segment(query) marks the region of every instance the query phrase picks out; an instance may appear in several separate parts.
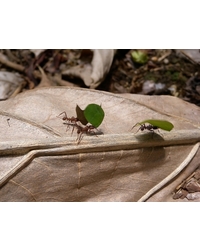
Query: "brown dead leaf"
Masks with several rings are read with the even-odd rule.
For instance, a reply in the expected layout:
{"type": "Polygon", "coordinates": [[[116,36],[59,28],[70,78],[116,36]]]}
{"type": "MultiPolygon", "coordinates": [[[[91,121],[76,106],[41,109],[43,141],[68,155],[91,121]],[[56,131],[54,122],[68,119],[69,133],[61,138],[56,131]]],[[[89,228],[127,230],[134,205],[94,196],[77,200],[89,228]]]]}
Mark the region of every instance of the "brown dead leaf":
{"type": "Polygon", "coordinates": [[[185,102],[175,97],[163,96],[153,96],[127,95],[121,96],[99,91],[62,87],[53,87],[37,89],[20,94],[16,97],[0,103],[0,140],[0,201],[137,201],[141,198],[186,162],[182,172],[176,176],[154,193],[146,200],[173,200],[172,195],[173,191],[183,180],[182,174],[189,176],[199,161],[200,154],[196,143],[200,140],[199,120],[200,114],[200,109],[194,105],[185,102]],[[62,119],[57,117],[61,112],[66,111],[69,117],[77,115],[75,109],[77,103],[82,110],[90,103],[102,103],[106,115],[99,129],[104,134],[100,135],[84,136],[78,146],[76,140],[77,136],[76,129],[71,137],[71,128],[67,131],[67,126],[63,123],[62,119]],[[130,131],[134,124],[143,120],[152,118],[168,120],[174,124],[174,129],[170,132],[162,131],[162,136],[156,133],[153,135],[145,131],[134,134],[135,130],[130,131]],[[196,153],[191,155],[195,148],[196,153]],[[190,156],[190,160],[186,161],[190,156]]]}
{"type": "Polygon", "coordinates": [[[6,99],[12,95],[15,91],[20,91],[23,83],[24,81],[23,79],[18,73],[6,72],[1,71],[0,74],[0,100],[2,100],[6,99]]]}
{"type": "Polygon", "coordinates": [[[94,49],[93,52],[93,57],[91,63],[88,63],[84,65],[81,65],[75,66],[61,73],[64,75],[72,75],[78,77],[79,77],[84,81],[85,85],[93,89],[94,89],[99,86],[106,76],[109,71],[112,64],[113,60],[116,50],[110,49],[94,49]]]}

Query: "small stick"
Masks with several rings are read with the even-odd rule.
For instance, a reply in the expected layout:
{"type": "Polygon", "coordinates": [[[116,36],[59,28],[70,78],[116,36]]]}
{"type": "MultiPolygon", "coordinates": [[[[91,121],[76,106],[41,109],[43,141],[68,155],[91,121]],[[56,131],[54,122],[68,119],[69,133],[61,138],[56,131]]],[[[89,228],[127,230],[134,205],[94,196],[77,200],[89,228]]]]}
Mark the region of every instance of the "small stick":
{"type": "Polygon", "coordinates": [[[196,154],[199,148],[200,144],[199,142],[197,143],[196,143],[192,149],[189,154],[184,161],[180,164],[178,168],[177,168],[170,174],[164,179],[159,183],[151,189],[143,196],[138,200],[138,202],[142,202],[145,201],[155,193],[172,180],[187,166],[196,154]]]}

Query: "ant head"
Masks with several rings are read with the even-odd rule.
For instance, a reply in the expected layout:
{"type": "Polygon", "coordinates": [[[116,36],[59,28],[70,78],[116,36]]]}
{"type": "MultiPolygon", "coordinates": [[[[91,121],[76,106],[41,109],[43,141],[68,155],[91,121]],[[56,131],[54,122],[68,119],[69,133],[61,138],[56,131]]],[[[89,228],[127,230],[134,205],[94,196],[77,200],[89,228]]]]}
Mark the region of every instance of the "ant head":
{"type": "Polygon", "coordinates": [[[145,124],[142,124],[140,128],[140,129],[142,132],[145,128],[145,124]]]}

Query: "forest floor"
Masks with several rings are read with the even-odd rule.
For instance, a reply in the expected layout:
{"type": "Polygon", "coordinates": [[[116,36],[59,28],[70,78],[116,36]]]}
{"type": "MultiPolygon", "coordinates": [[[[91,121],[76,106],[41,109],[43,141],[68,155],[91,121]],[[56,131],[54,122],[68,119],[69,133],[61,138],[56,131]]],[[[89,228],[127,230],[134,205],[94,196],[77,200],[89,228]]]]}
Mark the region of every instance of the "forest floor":
{"type": "MultiPolygon", "coordinates": [[[[135,63],[132,57],[132,52],[137,50],[125,49],[121,49],[116,52],[110,71],[103,82],[96,89],[115,93],[129,93],[149,95],[172,95],[194,104],[200,106],[200,64],[184,53],[179,53],[175,50],[168,49],[166,50],[152,50],[139,50],[145,54],[147,59],[145,63],[135,63]]],[[[1,50],[1,54],[6,58],[0,60],[0,71],[18,72],[24,80],[22,84],[16,89],[12,95],[8,95],[0,98],[2,100],[8,99],[7,98],[27,89],[33,89],[41,83],[41,75],[37,74],[39,64],[41,72],[45,73],[48,78],[54,81],[55,85],[75,86],[86,87],[81,79],[70,77],[62,76],[62,70],[68,68],[78,65],[90,62],[92,59],[92,52],[89,50],[69,50],[45,50],[36,57],[31,50],[1,50]]],[[[10,89],[6,92],[12,92],[10,89]]],[[[198,50],[195,52],[200,54],[198,50]]]]}

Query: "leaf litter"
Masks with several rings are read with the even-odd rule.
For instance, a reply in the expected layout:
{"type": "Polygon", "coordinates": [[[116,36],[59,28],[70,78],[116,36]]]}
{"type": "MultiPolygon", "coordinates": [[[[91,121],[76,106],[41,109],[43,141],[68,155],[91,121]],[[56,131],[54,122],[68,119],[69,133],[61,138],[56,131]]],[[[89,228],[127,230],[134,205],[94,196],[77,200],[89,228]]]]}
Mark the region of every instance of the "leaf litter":
{"type": "MultiPolygon", "coordinates": [[[[19,73],[26,82],[21,90],[22,91],[34,88],[39,85],[42,78],[41,72],[38,67],[42,68],[47,78],[49,78],[53,85],[85,87],[89,86],[90,79],[90,75],[95,74],[91,70],[98,72],[94,78],[98,85],[94,88],[114,93],[132,93],[152,95],[168,95],[175,96],[200,106],[200,82],[199,51],[197,50],[172,50],[130,50],[104,50],[96,50],[76,50],[65,49],[61,50],[0,50],[0,69],[7,72],[14,71],[19,73]],[[145,63],[141,64],[134,62],[131,55],[134,53],[142,53],[146,55],[148,59],[145,63]],[[64,73],[74,68],[74,73],[76,67],[80,67],[75,74],[70,74],[64,73]],[[84,80],[88,82],[87,86],[85,85],[84,80]],[[102,66],[97,67],[102,61],[102,66]],[[87,74],[88,65],[90,68],[87,74]],[[97,76],[99,73],[101,76],[97,76]]],[[[5,96],[4,100],[9,97],[5,96]]]]}

